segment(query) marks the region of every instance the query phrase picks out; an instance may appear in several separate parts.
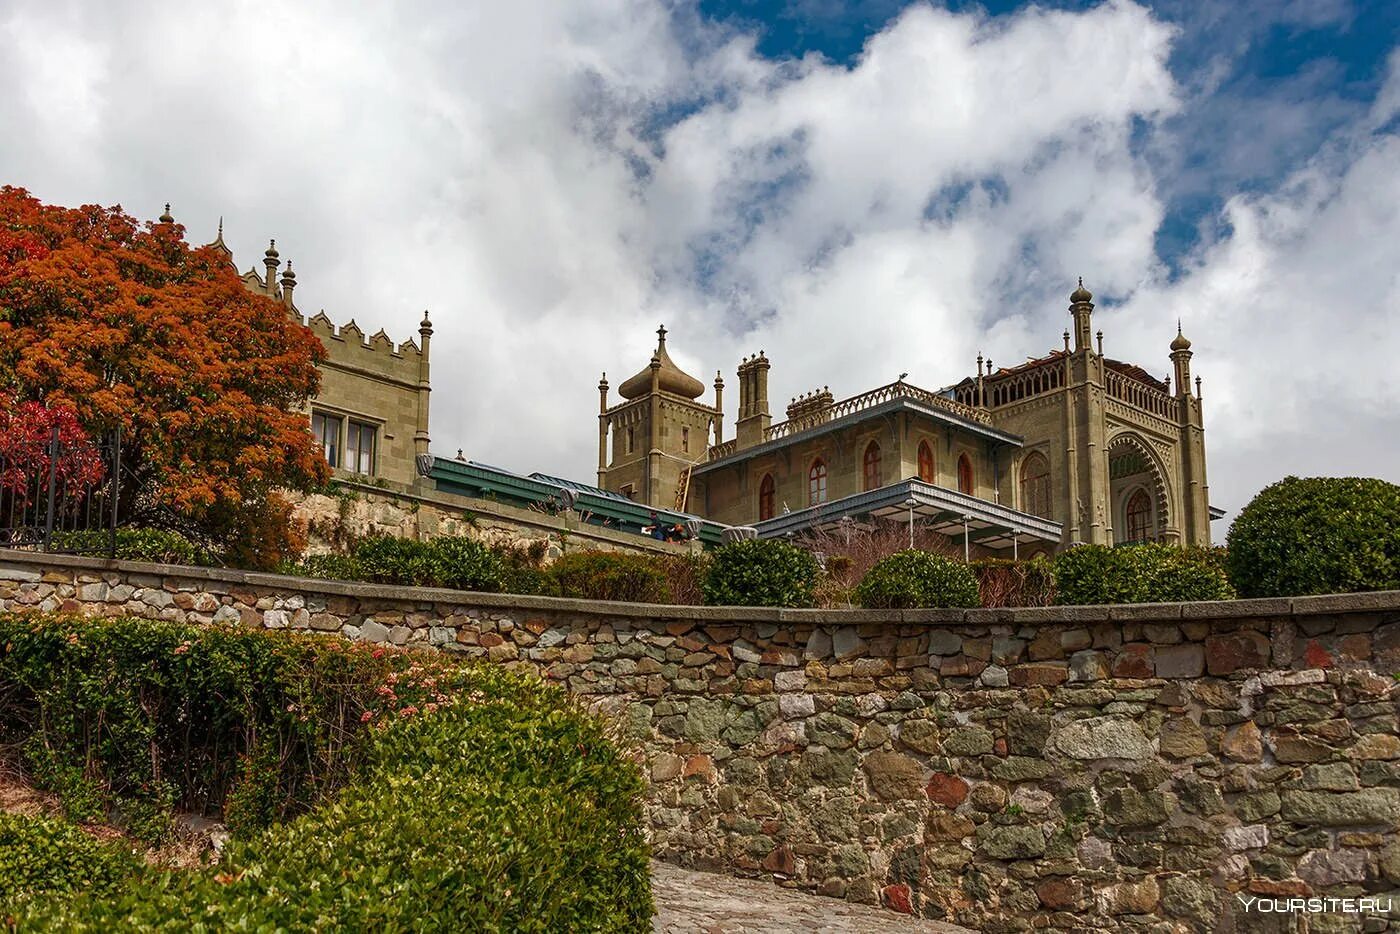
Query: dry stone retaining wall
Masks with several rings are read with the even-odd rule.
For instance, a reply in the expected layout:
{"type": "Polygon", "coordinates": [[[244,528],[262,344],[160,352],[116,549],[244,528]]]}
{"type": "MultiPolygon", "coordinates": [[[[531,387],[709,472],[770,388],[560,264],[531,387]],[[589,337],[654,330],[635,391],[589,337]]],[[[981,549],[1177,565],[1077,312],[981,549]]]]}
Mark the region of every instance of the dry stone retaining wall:
{"type": "Polygon", "coordinates": [[[969,611],[794,611],[638,606],[358,585],[0,552],[0,609],[58,611],[339,632],[351,638],[438,649],[532,668],[612,712],[640,751],[652,781],[648,812],[656,854],[684,865],[765,876],[823,893],[994,931],[1111,929],[1165,931],[1400,930],[1400,694],[1400,593],[1205,604],[969,611]],[[1341,898],[1370,914],[1280,914],[1290,899],[1341,898]]]}

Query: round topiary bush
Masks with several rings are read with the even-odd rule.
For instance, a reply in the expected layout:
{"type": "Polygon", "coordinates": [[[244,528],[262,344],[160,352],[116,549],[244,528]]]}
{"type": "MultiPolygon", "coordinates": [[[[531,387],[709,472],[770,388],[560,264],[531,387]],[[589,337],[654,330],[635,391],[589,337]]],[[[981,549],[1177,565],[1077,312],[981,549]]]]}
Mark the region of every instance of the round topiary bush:
{"type": "Polygon", "coordinates": [[[1227,536],[1229,576],[1242,597],[1288,596],[1390,589],[1400,589],[1400,486],[1377,479],[1359,478],[1287,478],[1264,489],[1238,514],[1227,536]]]}
{"type": "Polygon", "coordinates": [[[783,541],[754,539],[726,544],[716,549],[703,585],[704,602],[708,605],[738,606],[811,607],[821,570],[816,558],[808,551],[783,541]]]}
{"type": "Polygon", "coordinates": [[[906,550],[886,557],[873,566],[862,579],[855,591],[855,597],[861,606],[869,608],[892,608],[975,607],[979,605],[978,581],[971,569],[964,563],[926,551],[906,550]]]}
{"type": "Polygon", "coordinates": [[[1211,550],[1155,543],[1125,546],[1080,545],[1058,555],[1054,563],[1056,602],[1061,605],[1080,605],[1219,600],[1233,599],[1235,595],[1217,553],[1211,550]]]}

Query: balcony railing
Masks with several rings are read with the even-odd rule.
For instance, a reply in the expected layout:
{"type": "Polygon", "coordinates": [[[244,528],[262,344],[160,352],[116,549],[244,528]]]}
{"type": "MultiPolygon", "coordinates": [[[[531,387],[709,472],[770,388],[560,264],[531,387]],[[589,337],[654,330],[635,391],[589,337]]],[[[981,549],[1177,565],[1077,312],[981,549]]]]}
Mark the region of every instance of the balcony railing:
{"type": "Polygon", "coordinates": [[[1174,400],[1164,392],[1115,371],[1109,369],[1106,373],[1106,389],[1109,397],[1163,418],[1170,419],[1174,417],[1174,400]]]}

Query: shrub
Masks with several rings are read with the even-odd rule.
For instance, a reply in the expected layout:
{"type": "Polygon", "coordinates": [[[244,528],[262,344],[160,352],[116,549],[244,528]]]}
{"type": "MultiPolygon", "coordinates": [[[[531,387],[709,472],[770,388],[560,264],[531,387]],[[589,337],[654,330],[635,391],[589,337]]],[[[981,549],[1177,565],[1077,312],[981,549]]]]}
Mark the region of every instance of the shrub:
{"type": "Polygon", "coordinates": [[[277,569],[279,573],[297,576],[331,580],[350,581],[365,580],[365,574],[358,560],[352,555],[325,554],[304,557],[300,562],[284,562],[277,569]]]}
{"type": "MultiPolygon", "coordinates": [[[[127,756],[141,743],[163,773],[196,786],[179,789],[184,800],[206,791],[208,759],[237,760],[242,808],[291,818],[260,831],[243,826],[213,869],[178,873],[142,868],[115,892],[79,890],[10,906],[19,930],[183,930],[194,917],[213,930],[648,930],[651,908],[641,814],[642,778],[638,767],[611,744],[605,727],[560,689],[503,668],[294,634],[224,630],[129,620],[84,623],[0,617],[5,683],[19,672],[23,685],[0,702],[0,724],[27,725],[68,762],[88,761],[106,780],[141,768],[127,756]],[[339,776],[291,816],[283,808],[288,775],[310,771],[339,776]],[[207,715],[200,702],[228,712],[218,729],[199,730],[207,715]],[[288,731],[312,738],[298,751],[276,748],[288,731]],[[103,685],[116,688],[116,703],[104,700],[103,685]]],[[[240,801],[237,794],[208,802],[212,809],[240,801]]],[[[12,858],[0,845],[0,868],[12,858]]]]}
{"type": "Polygon", "coordinates": [[[494,551],[476,540],[462,536],[435,538],[425,543],[431,569],[430,579],[432,586],[471,591],[498,592],[503,588],[504,565],[500,556],[494,551]]]}
{"type": "Polygon", "coordinates": [[[856,588],[855,597],[862,607],[872,608],[971,607],[979,606],[977,579],[967,565],[946,557],[919,550],[906,550],[887,557],[872,567],[856,588]]]}
{"type": "Polygon", "coordinates": [[[374,536],[362,540],[356,547],[354,557],[364,578],[372,582],[410,586],[431,586],[435,567],[426,544],[419,541],[391,536],[374,536]]]}
{"type": "MultiPolygon", "coordinates": [[[[177,532],[148,528],[125,527],[117,529],[115,558],[122,560],[184,565],[209,565],[214,563],[214,557],[177,532]]],[[[85,556],[108,557],[111,533],[104,531],[68,531],[54,533],[53,539],[56,550],[85,556]]]]}
{"type": "Polygon", "coordinates": [[[701,606],[704,602],[703,585],[711,564],[709,555],[705,553],[686,553],[660,556],[657,560],[665,577],[672,605],[701,606]]]}
{"type": "Polygon", "coordinates": [[[549,567],[546,574],[553,585],[552,593],[562,597],[652,603],[667,603],[670,599],[666,575],[657,562],[649,556],[598,551],[581,551],[562,556],[549,567]]]}
{"type": "Polygon", "coordinates": [[[715,549],[703,587],[704,602],[709,605],[811,607],[820,571],[819,563],[810,552],[783,541],[754,539],[726,544],[715,549]]]}
{"type": "MultiPolygon", "coordinates": [[[[892,555],[911,548],[908,522],[902,519],[877,518],[870,521],[806,530],[798,540],[798,544],[819,557],[825,572],[816,590],[816,605],[824,607],[850,607],[854,599],[854,591],[867,572],[880,561],[892,555]]],[[[932,530],[923,522],[915,522],[913,549],[953,556],[953,551],[946,536],[932,530]]]]}
{"type": "Polygon", "coordinates": [[[1053,564],[1043,555],[1038,555],[1028,560],[982,559],[971,562],[970,567],[978,582],[980,606],[992,608],[1011,607],[1038,607],[1054,605],[1055,599],[1055,581],[1053,564]]]}
{"type": "Polygon", "coordinates": [[[1377,479],[1289,477],[1264,489],[1238,514],[1227,536],[1229,577],[1242,596],[1287,596],[1400,588],[1400,486],[1377,479]]]}
{"type": "Polygon", "coordinates": [[[90,892],[94,897],[105,898],[114,895],[125,881],[137,871],[140,864],[130,850],[118,844],[102,841],[67,822],[51,818],[0,813],[0,913],[12,909],[20,902],[34,896],[49,893],[90,892]]]}
{"type": "Polygon", "coordinates": [[[273,492],[262,502],[255,501],[235,510],[228,523],[228,538],[223,547],[223,559],[226,564],[233,567],[255,570],[270,570],[285,561],[295,560],[306,547],[306,536],[298,525],[292,521],[293,505],[284,497],[273,492]]]}
{"type": "Polygon", "coordinates": [[[1210,551],[1163,544],[1143,544],[1117,547],[1082,545],[1061,553],[1054,561],[1056,600],[1061,605],[1107,604],[1232,599],[1235,594],[1219,562],[1218,555],[1210,551]]]}

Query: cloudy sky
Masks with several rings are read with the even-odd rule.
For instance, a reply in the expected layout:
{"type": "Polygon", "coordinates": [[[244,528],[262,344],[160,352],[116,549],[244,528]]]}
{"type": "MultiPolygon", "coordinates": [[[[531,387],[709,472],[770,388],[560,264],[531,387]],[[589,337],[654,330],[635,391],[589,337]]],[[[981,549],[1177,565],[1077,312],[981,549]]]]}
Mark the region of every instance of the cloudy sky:
{"type": "Polygon", "coordinates": [[[434,319],[433,449],[517,469],[593,476],[599,371],[616,384],[644,366],[663,321],[674,357],[706,383],[761,347],[771,357],[774,404],[826,383],[839,398],[889,381],[903,371],[932,389],[967,375],[979,350],[1004,366],[1059,345],[1076,275],[1095,292],[1106,352],[1165,376],[1178,317],[1195,346],[1194,371],[1203,377],[1212,501],[1232,511],[1283,474],[1363,474],[1400,481],[1400,11],[1393,0],[1168,0],[1161,3],[942,4],[901,0],[522,0],[443,3],[77,3],[0,0],[0,178],[51,202],[117,204],[152,219],[167,200],[195,243],[212,239],[220,216],[241,268],[258,262],[270,236],[298,270],[300,308],[407,339],[425,307],[434,319]]]}

